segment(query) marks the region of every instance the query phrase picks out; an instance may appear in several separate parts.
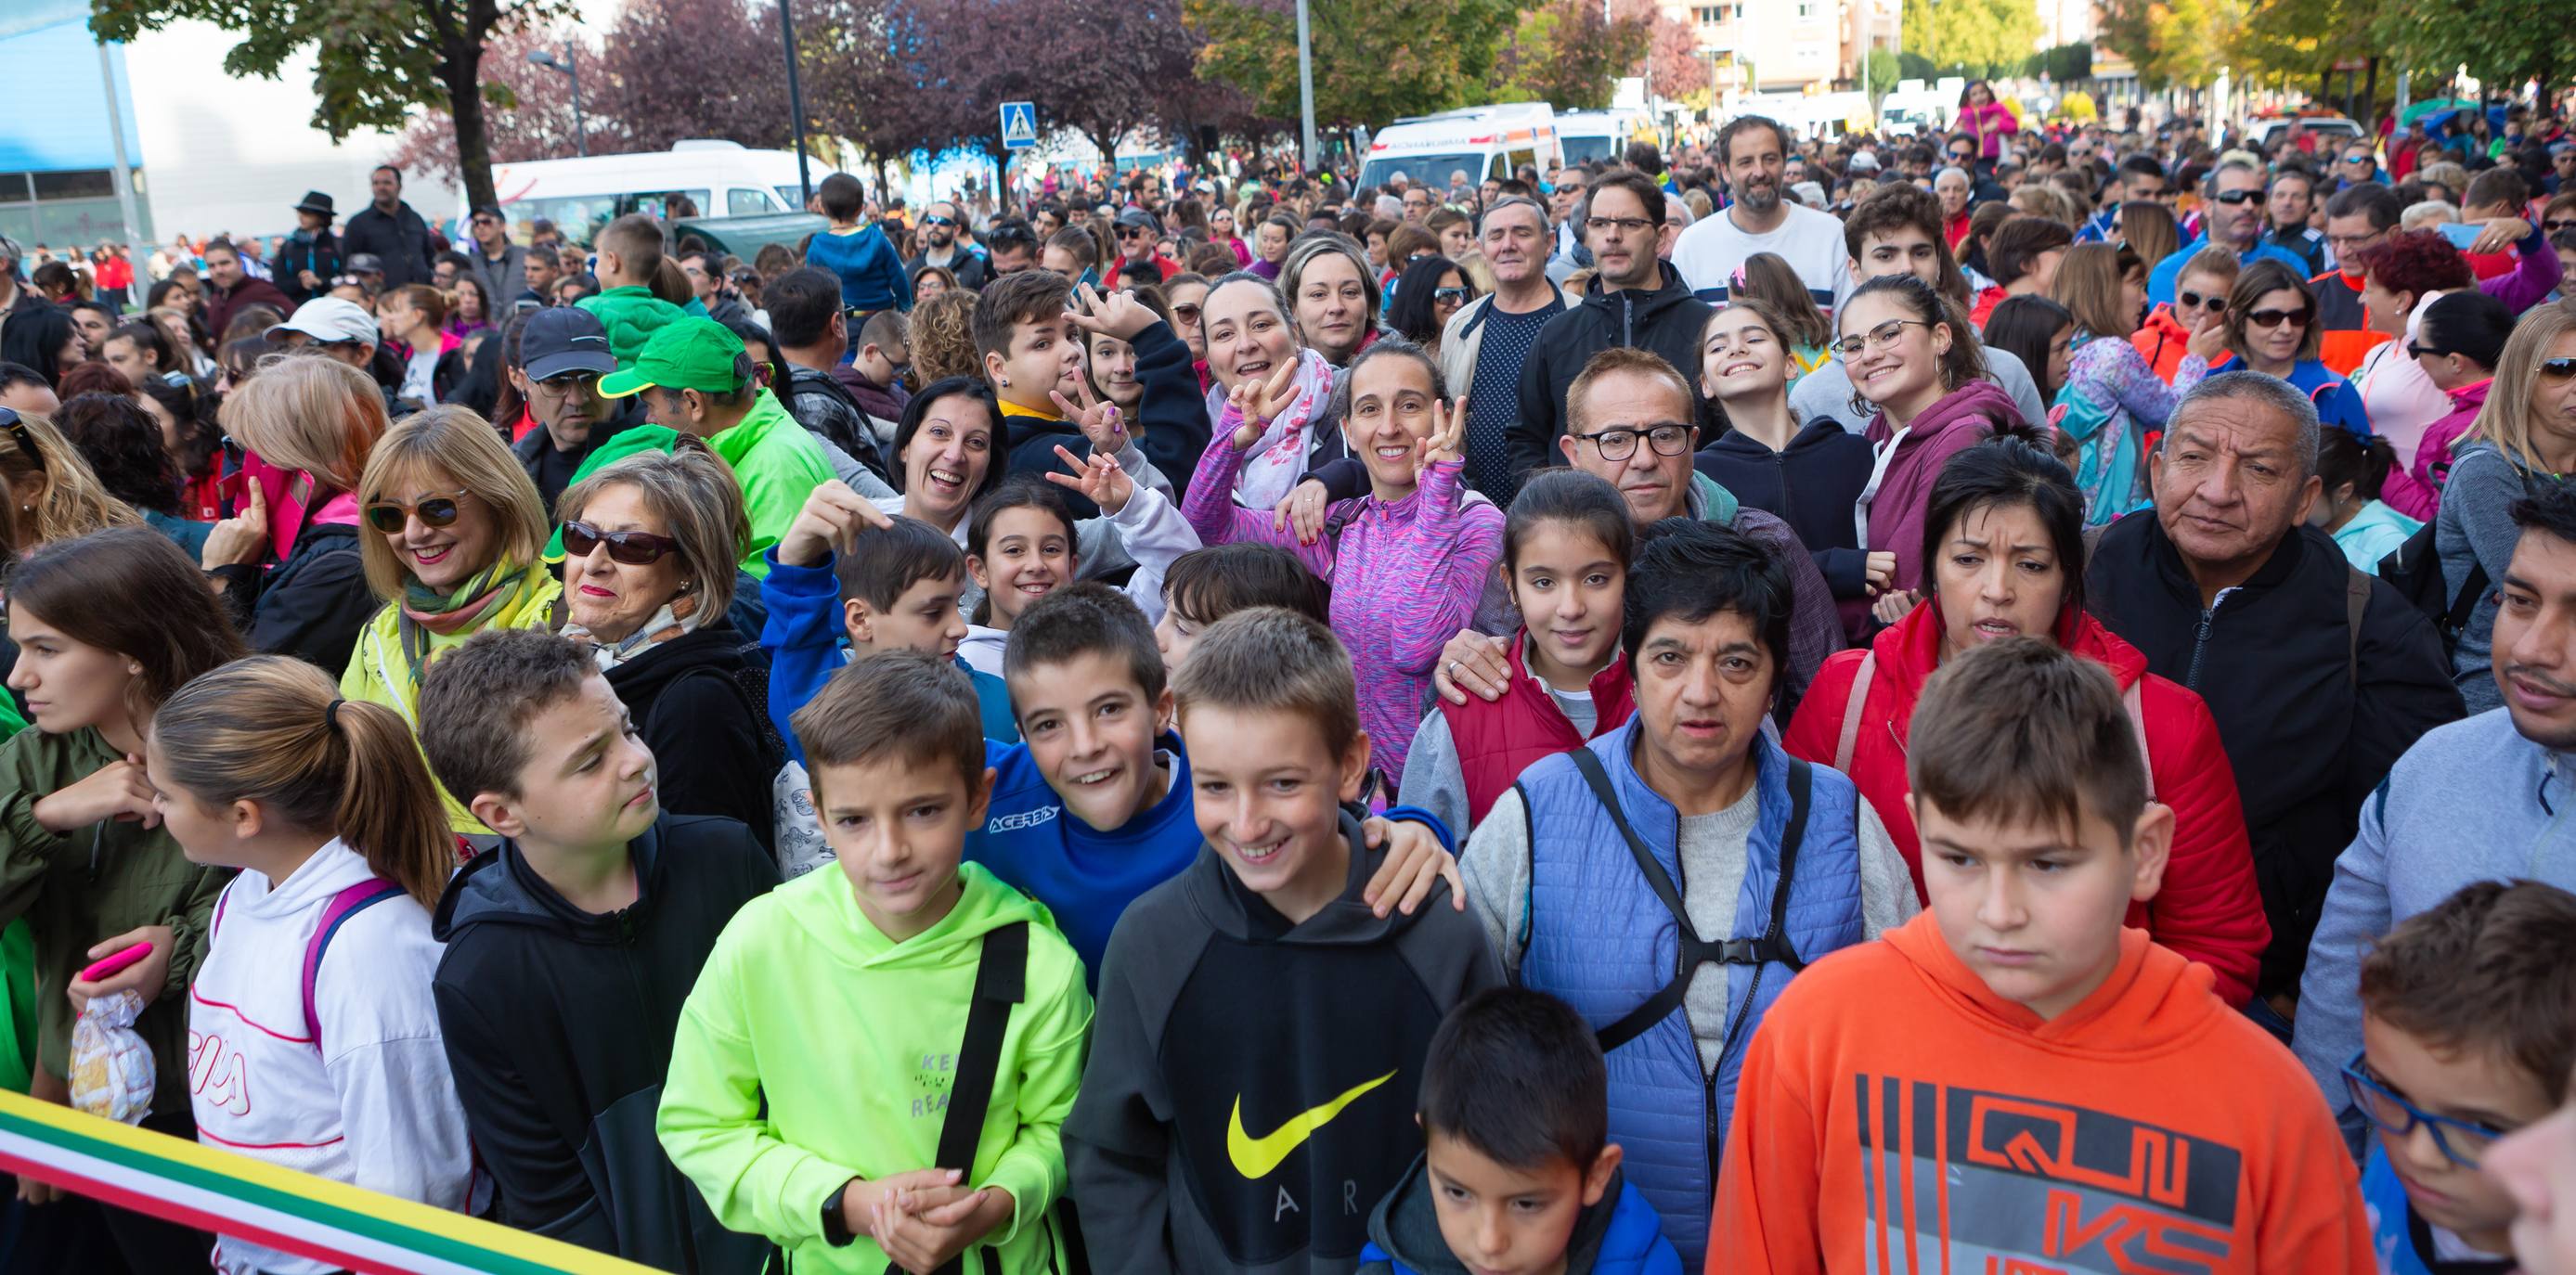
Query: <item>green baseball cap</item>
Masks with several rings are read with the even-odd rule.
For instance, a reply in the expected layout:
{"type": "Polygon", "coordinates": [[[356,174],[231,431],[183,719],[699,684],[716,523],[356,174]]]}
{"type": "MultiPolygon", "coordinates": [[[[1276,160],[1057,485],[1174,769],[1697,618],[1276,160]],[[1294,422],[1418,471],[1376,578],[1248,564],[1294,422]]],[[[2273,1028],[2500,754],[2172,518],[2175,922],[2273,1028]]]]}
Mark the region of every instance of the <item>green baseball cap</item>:
{"type": "Polygon", "coordinates": [[[651,387],[698,390],[703,393],[732,393],[743,385],[736,366],[748,351],[741,338],[721,324],[709,318],[690,317],[669,322],[652,333],[630,367],[601,378],[599,392],[605,398],[627,397],[651,387]]]}

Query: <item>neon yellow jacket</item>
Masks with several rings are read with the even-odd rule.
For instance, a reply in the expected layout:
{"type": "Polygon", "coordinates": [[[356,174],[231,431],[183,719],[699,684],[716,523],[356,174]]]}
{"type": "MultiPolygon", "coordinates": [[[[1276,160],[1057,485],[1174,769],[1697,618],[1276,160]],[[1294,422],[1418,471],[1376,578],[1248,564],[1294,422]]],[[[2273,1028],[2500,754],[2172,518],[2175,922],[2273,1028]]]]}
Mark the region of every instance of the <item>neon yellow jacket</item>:
{"type": "MultiPolygon", "coordinates": [[[[397,606],[389,604],[381,608],[361,632],[340,681],[339,692],[344,699],[374,702],[394,708],[417,735],[419,690],[403,652],[397,606]]],[[[428,634],[428,659],[432,661],[483,629],[536,629],[548,624],[551,609],[561,593],[561,584],[541,568],[530,571],[516,591],[483,626],[449,635],[428,634]]],[[[493,835],[443,784],[439,789],[452,829],[462,835],[493,835]]]]}
{"type": "Polygon", "coordinates": [[[1075,1099],[1092,1011],[1081,964],[1044,909],[973,863],[959,867],[964,893],[945,919],[907,942],[891,943],[859,910],[849,881],[836,866],[822,867],[742,907],[720,937],[683,1009],[658,1115],[657,1134],[675,1166],[696,1183],[720,1222],[735,1230],[763,1235],[789,1249],[793,1270],[882,1275],[888,1258],[866,1239],[835,1247],[824,1238],[824,1207],[850,1182],[933,1166],[985,932],[1016,921],[1031,921],[1025,998],[1010,1013],[982,1134],[966,1186],[1006,1190],[1016,1204],[1010,1219],[984,1238],[1005,1275],[1034,1275],[1061,1267],[1060,1235],[1047,1214],[1068,1183],[1058,1132],[1075,1099]]]}

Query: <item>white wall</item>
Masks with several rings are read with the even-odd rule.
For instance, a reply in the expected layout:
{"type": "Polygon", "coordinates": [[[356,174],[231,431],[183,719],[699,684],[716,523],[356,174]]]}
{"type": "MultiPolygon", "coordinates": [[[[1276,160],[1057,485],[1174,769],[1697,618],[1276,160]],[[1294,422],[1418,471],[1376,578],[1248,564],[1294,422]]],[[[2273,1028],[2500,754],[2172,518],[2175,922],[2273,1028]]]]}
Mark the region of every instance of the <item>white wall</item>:
{"type": "MultiPolygon", "coordinates": [[[[197,239],[214,233],[279,234],[295,229],[293,207],[309,189],[330,193],[343,221],[368,203],[368,173],[395,149],[395,135],[374,131],[357,132],[338,145],[310,123],[315,101],[311,52],[287,62],[277,79],[236,79],[223,73],[222,62],[238,38],[210,24],[186,20],[139,36],[125,51],[153,226],[165,240],[181,233],[197,239]]],[[[414,176],[405,196],[424,216],[435,217],[455,211],[459,197],[448,184],[414,176]]]]}

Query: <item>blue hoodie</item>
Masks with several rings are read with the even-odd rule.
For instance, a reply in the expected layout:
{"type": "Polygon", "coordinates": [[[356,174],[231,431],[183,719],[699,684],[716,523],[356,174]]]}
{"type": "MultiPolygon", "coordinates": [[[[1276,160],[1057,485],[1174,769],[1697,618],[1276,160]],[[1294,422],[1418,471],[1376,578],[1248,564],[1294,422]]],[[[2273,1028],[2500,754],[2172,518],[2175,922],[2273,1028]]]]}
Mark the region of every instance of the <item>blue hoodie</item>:
{"type": "MultiPolygon", "coordinates": [[[[778,561],[774,547],[764,553],[769,572],[762,582],[762,599],[768,610],[760,640],[770,659],[768,711],[792,759],[801,764],[805,756],[791,726],[792,715],[812,699],[832,673],[850,661],[850,653],[842,647],[842,608],[832,559],[813,566],[789,566],[778,561]]],[[[1011,743],[1020,739],[1004,680],[969,667],[961,658],[956,665],[970,675],[978,695],[985,737],[1011,743]]]]}
{"type": "MultiPolygon", "coordinates": [[[[1565,1275],[1682,1275],[1683,1265],[1677,1252],[1662,1235],[1659,1215],[1638,1191],[1624,1182],[1624,1174],[1614,1174],[1602,1200],[1581,1210],[1567,1244],[1565,1275]]],[[[1370,1240],[1360,1254],[1358,1275],[1465,1275],[1467,1267],[1453,1255],[1441,1234],[1424,1160],[1418,1159],[1400,1182],[1375,1208],[1368,1225],[1370,1240]]]]}
{"type": "Polygon", "coordinates": [[[1045,904],[1085,965],[1094,990],[1110,934],[1128,906],[1148,890],[1177,875],[1196,858],[1204,841],[1195,821],[1186,751],[1177,735],[1166,733],[1156,741],[1171,770],[1168,790],[1155,804],[1115,830],[1097,830],[1067,810],[1025,744],[987,743],[987,765],[998,771],[984,827],[968,836],[964,858],[985,866],[1003,881],[1045,904]]]}

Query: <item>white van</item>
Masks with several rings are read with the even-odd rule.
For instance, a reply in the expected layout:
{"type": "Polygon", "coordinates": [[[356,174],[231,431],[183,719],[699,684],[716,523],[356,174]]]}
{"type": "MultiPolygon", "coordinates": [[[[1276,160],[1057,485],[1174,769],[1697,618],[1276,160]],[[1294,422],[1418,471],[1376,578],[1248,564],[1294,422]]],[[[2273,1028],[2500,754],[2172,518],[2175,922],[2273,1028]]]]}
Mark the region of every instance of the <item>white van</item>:
{"type": "Polygon", "coordinates": [[[1401,119],[1378,132],[1371,141],[1357,181],[1360,187],[1382,186],[1399,171],[1415,183],[1444,189],[1452,172],[1464,171],[1472,182],[1508,178],[1523,165],[1545,171],[1565,161],[1555,115],[1547,103],[1513,103],[1467,108],[1401,119]]]}
{"type": "Polygon", "coordinates": [[[1556,124],[1565,164],[1578,165],[1598,161],[1610,163],[1620,163],[1631,140],[1656,140],[1651,120],[1639,112],[1613,109],[1570,111],[1556,115],[1556,124]]]}
{"type": "MultiPolygon", "coordinates": [[[[588,248],[596,232],[617,216],[640,211],[663,219],[678,216],[724,217],[802,212],[797,156],[791,151],[751,150],[729,140],[682,140],[671,151],[494,164],[493,182],[515,238],[524,242],[535,218],[549,219],[571,242],[588,248]]],[[[815,186],[838,169],[809,155],[807,172],[815,186]]]]}

